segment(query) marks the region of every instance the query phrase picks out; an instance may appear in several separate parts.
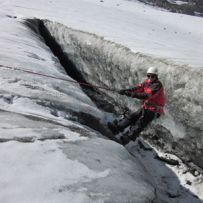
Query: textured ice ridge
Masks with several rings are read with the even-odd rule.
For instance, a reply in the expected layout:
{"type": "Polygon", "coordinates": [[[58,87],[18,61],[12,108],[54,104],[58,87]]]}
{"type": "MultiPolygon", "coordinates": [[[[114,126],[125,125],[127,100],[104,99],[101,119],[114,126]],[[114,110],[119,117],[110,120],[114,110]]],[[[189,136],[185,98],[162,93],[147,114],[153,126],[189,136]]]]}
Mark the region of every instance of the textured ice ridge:
{"type": "MultiPolygon", "coordinates": [[[[107,40],[96,35],[69,28],[59,23],[46,20],[44,20],[43,23],[52,36],[61,47],[63,51],[74,64],[86,80],[87,81],[95,85],[107,86],[111,88],[118,89],[132,86],[137,83],[142,81],[145,77],[147,68],[150,66],[157,66],[159,73],[159,77],[163,84],[165,89],[167,100],[166,113],[162,120],[157,121],[163,126],[169,130],[173,137],[173,142],[176,142],[180,146],[182,150],[188,154],[190,158],[200,166],[203,167],[203,158],[202,154],[203,142],[202,136],[203,129],[202,125],[203,121],[203,89],[199,87],[203,87],[203,73],[201,69],[196,69],[189,67],[191,66],[178,65],[174,62],[161,58],[155,58],[139,53],[135,53],[125,47],[107,40]]],[[[105,93],[123,106],[127,106],[132,110],[136,109],[140,102],[134,102],[134,100],[120,96],[111,92],[107,92],[105,93]]]]}

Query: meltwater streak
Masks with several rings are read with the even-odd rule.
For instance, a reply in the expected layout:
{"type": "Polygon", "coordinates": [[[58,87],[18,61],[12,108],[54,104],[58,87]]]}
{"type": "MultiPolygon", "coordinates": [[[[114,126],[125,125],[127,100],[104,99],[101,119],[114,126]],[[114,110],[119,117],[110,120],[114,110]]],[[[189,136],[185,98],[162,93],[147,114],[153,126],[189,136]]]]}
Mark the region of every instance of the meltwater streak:
{"type": "MultiPolygon", "coordinates": [[[[91,81],[91,84],[110,87],[114,89],[126,88],[140,82],[145,78],[147,70],[149,66],[157,66],[159,73],[159,77],[164,86],[167,98],[166,114],[160,123],[170,131],[173,136],[173,141],[177,143],[177,144],[183,152],[188,154],[189,156],[195,163],[203,168],[203,138],[202,140],[203,132],[203,87],[203,73],[202,69],[192,68],[188,65],[178,65],[173,62],[164,59],[156,58],[139,53],[134,53],[129,49],[121,45],[114,43],[96,35],[72,29],[65,26],[59,23],[43,20],[44,25],[62,49],[69,59],[75,66],[85,79],[87,81],[91,81]]],[[[107,92],[106,93],[122,105],[127,105],[131,110],[135,110],[134,100],[121,96],[107,92]]]]}

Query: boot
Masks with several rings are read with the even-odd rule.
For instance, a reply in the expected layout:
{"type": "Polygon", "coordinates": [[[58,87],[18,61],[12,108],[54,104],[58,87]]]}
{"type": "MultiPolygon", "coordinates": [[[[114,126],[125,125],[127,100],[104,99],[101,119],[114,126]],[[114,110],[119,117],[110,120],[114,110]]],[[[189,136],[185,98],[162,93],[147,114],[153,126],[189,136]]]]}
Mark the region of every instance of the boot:
{"type": "Polygon", "coordinates": [[[120,137],[120,140],[123,146],[124,145],[125,146],[126,145],[132,140],[131,137],[128,136],[128,135],[124,135],[120,137]]]}
{"type": "Polygon", "coordinates": [[[123,145],[127,145],[130,141],[136,141],[137,137],[139,137],[139,134],[134,133],[136,132],[133,133],[132,131],[130,131],[126,132],[123,136],[120,137],[120,141],[121,141],[123,145]]]}
{"type": "Polygon", "coordinates": [[[136,141],[136,140],[139,136],[139,134],[135,132],[130,131],[128,135],[131,139],[132,141],[136,141]]]}
{"type": "Polygon", "coordinates": [[[108,127],[114,135],[118,134],[120,132],[117,125],[116,126],[116,122],[111,122],[113,123],[108,122],[107,125],[108,127]]]}

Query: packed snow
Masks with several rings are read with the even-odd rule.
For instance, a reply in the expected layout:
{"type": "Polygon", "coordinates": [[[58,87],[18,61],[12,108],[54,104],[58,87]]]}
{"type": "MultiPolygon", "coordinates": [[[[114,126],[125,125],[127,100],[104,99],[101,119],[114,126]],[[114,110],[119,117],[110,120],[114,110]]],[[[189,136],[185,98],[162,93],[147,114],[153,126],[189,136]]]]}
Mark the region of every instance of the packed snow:
{"type": "MultiPolygon", "coordinates": [[[[153,150],[145,150],[140,147],[139,142],[129,144],[126,148],[102,135],[107,120],[112,119],[113,115],[98,108],[96,104],[88,97],[77,83],[67,82],[73,79],[68,76],[56,57],[46,45],[40,34],[28,28],[25,24],[29,19],[39,18],[54,38],[85,78],[93,84],[118,89],[130,86],[142,80],[149,65],[159,66],[160,78],[164,84],[168,100],[165,117],[157,122],[170,131],[173,141],[180,142],[182,153],[188,153],[196,164],[202,167],[203,162],[202,157],[202,118],[203,90],[199,88],[202,84],[203,51],[202,47],[203,37],[203,19],[195,17],[166,12],[156,9],[135,1],[115,0],[104,1],[82,0],[62,0],[54,1],[34,0],[1,0],[0,5],[0,108],[0,202],[10,203],[17,202],[73,202],[78,203],[101,202],[138,202],[203,203],[203,180],[201,174],[192,175],[178,157],[180,166],[169,166],[159,160],[155,159],[157,153],[164,153],[153,150]],[[50,75],[68,80],[58,80],[8,68],[9,67],[50,75]]],[[[102,91],[121,106],[127,106],[132,110],[137,108],[139,103],[110,92],[102,91]]]]}

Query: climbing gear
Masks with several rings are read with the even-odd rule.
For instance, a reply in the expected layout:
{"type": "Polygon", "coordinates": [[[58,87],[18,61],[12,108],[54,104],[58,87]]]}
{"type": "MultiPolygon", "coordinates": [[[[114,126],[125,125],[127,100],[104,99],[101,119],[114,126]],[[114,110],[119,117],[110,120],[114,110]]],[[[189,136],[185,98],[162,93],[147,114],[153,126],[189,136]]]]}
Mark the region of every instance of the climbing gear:
{"type": "MultiPolygon", "coordinates": [[[[164,113],[163,109],[165,104],[165,97],[163,87],[161,87],[157,92],[148,99],[144,99],[142,103],[142,108],[147,109],[151,111],[153,111],[157,113],[162,114],[164,113]]],[[[147,90],[149,87],[149,83],[146,83],[146,87],[144,87],[145,90],[143,91],[147,91],[147,90]]]]}
{"type": "Polygon", "coordinates": [[[148,96],[149,98],[144,99],[143,97],[142,102],[142,106],[140,106],[144,109],[148,109],[148,110],[156,112],[160,114],[160,115],[164,113],[163,108],[165,104],[165,99],[164,90],[162,85],[160,81],[158,80],[152,83],[148,80],[146,79],[143,83],[138,86],[140,88],[138,88],[134,91],[135,93],[138,92],[148,94],[148,96]],[[153,94],[154,88],[153,90],[154,86],[157,86],[158,90],[153,94]]]}
{"type": "Polygon", "coordinates": [[[103,89],[109,91],[115,92],[118,93],[118,90],[114,89],[111,89],[107,87],[101,86],[92,85],[88,83],[75,81],[74,80],[70,80],[65,78],[62,78],[50,75],[40,73],[32,71],[19,68],[15,67],[8,66],[4,65],[0,65],[1,68],[12,69],[10,70],[18,71],[26,73],[40,76],[45,77],[52,78],[58,80],[66,81],[68,82],[80,84],[81,86],[85,86],[99,89],[103,89]]]}
{"type": "Polygon", "coordinates": [[[147,69],[147,74],[151,74],[158,75],[158,69],[154,67],[149,67],[148,71],[147,69]]]}

